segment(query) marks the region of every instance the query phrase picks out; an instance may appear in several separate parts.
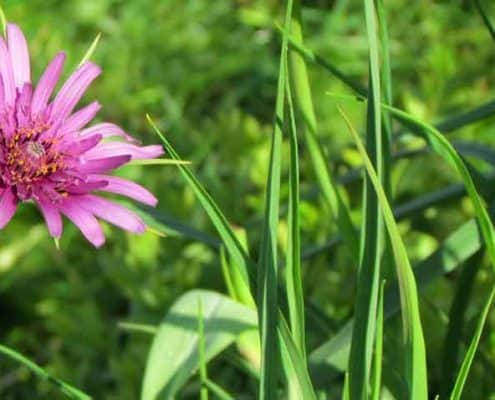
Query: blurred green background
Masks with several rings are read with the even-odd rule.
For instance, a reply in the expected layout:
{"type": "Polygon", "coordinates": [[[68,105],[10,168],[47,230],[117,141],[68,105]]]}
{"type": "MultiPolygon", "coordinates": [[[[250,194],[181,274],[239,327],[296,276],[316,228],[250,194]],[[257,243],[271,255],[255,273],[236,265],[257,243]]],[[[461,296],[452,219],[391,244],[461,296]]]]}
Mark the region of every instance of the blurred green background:
{"type": "MultiPolygon", "coordinates": [[[[257,253],[278,69],[279,37],[272,24],[279,19],[283,2],[239,0],[69,0],[2,1],[7,18],[22,26],[29,42],[35,80],[55,53],[63,48],[68,53],[65,78],[78,63],[98,31],[103,37],[92,59],[105,71],[86,95],[84,103],[97,98],[104,106],[98,118],[116,123],[146,143],[157,142],[145,120],[146,112],[153,116],[184,159],[192,160],[192,167],[232,223],[246,228],[252,252],[257,253]]],[[[138,237],[106,225],[107,245],[96,251],[67,221],[58,252],[33,204],[23,204],[15,218],[0,234],[0,342],[19,350],[54,374],[100,399],[137,399],[151,338],[144,334],[127,333],[116,325],[120,320],[157,324],[173,301],[183,292],[196,286],[225,292],[213,229],[196,199],[174,166],[129,166],[118,171],[150,188],[160,200],[157,210],[169,233],[164,239],[150,233],[138,237]],[[210,235],[211,246],[174,232],[176,224],[184,224],[210,235]]],[[[432,123],[491,100],[495,81],[495,45],[470,2],[386,0],[390,33],[395,104],[432,123]]],[[[367,50],[361,1],[303,1],[307,45],[364,85],[367,79],[367,50]]],[[[322,342],[352,314],[356,272],[343,248],[321,251],[304,262],[305,295],[328,316],[321,329],[308,332],[308,344],[311,349],[322,342]]],[[[310,72],[322,139],[332,172],[340,176],[361,162],[327,91],[350,92],[323,69],[312,66],[310,72]]],[[[400,224],[412,261],[426,257],[451,232],[472,214],[470,202],[455,199],[410,217],[400,224]]],[[[457,181],[451,171],[435,157],[427,154],[396,163],[393,176],[397,205],[422,194],[457,181]]],[[[329,214],[320,201],[309,162],[302,147],[301,164],[303,248],[324,244],[336,231],[329,214]]],[[[425,294],[422,305],[433,383],[438,374],[445,317],[453,292],[452,276],[446,276],[425,294]]],[[[61,396],[49,384],[33,378],[24,368],[0,357],[0,399],[53,399],[61,396]]],[[[253,382],[219,358],[209,370],[214,379],[234,393],[242,393],[252,399],[253,382]]],[[[485,394],[495,389],[492,373],[495,369],[495,333],[483,341],[483,363],[476,363],[470,377],[485,394]]],[[[452,137],[495,146],[493,118],[452,133],[452,137]]],[[[356,222],[360,219],[361,184],[357,181],[346,188],[356,222]]],[[[364,110],[361,105],[345,104],[356,126],[363,127],[364,110]]],[[[486,293],[479,290],[468,313],[473,319],[486,293]]],[[[286,238],[285,225],[280,226],[281,248],[286,238]]],[[[483,286],[486,274],[477,276],[483,286]]],[[[491,167],[479,164],[483,172],[491,167]]],[[[284,199],[288,189],[282,185],[284,199]]],[[[486,8],[494,16],[495,8],[486,8]]]]}

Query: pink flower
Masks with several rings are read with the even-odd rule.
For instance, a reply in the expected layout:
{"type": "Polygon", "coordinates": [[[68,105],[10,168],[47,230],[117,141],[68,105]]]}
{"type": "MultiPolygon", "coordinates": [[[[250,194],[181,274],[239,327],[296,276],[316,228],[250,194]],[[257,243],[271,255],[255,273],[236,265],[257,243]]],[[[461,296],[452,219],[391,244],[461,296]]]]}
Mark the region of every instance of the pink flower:
{"type": "Polygon", "coordinates": [[[65,58],[64,52],[57,54],[40,78],[35,89],[31,82],[29,53],[24,35],[17,25],[8,23],[6,42],[0,37],[0,230],[12,219],[19,202],[31,200],[37,204],[53,237],[58,238],[62,235],[62,214],[72,221],[93,245],[100,246],[106,241],[97,217],[123,229],[137,233],[145,232],[145,225],[139,217],[124,207],[96,195],[93,191],[103,191],[123,195],[148,205],[155,206],[158,200],[147,190],[133,182],[106,174],[132,160],[155,158],[164,153],[160,145],[140,146],[118,126],[110,123],[102,123],[86,127],[100,109],[100,104],[96,101],[74,112],[75,107],[90,84],[102,72],[98,66],[90,62],[83,63],[69,78],[51,102],[50,98],[60,76],[65,58]],[[112,137],[119,140],[102,140],[112,137]]]}

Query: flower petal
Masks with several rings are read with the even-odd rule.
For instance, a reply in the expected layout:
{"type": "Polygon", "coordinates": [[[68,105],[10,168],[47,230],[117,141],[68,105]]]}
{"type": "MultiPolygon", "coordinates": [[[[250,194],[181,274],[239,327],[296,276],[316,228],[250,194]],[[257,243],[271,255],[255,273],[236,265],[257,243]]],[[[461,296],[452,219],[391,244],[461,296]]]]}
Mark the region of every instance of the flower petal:
{"type": "Polygon", "coordinates": [[[0,229],[3,229],[10,221],[15,213],[17,204],[17,200],[11,188],[6,188],[0,198],[0,229]]]}
{"type": "Polygon", "coordinates": [[[125,230],[136,233],[144,233],[146,229],[144,222],[135,214],[126,208],[100,197],[92,195],[88,195],[82,196],[79,202],[83,208],[92,213],[96,216],[113,224],[125,230]]]}
{"type": "Polygon", "coordinates": [[[0,74],[3,80],[4,92],[5,100],[7,104],[14,105],[16,98],[16,90],[12,64],[8,50],[4,40],[0,37],[0,74]]]}
{"type": "Polygon", "coordinates": [[[70,116],[64,123],[58,131],[58,135],[63,136],[69,133],[76,132],[82,128],[93,119],[98,112],[101,108],[99,101],[94,101],[70,116]]]}
{"type": "Polygon", "coordinates": [[[66,56],[64,52],[59,52],[54,58],[45,70],[37,85],[34,93],[31,108],[33,116],[44,110],[53,91],[58,81],[63,68],[66,56]]]}
{"type": "Polygon", "coordinates": [[[93,174],[104,173],[117,168],[125,164],[130,161],[130,156],[120,156],[104,158],[101,159],[89,160],[82,164],[78,164],[76,168],[83,173],[89,174],[93,174]]]}
{"type": "Polygon", "coordinates": [[[67,200],[60,205],[60,211],[70,219],[80,230],[87,240],[91,242],[95,247],[99,247],[104,244],[105,240],[103,232],[99,223],[93,214],[82,208],[78,203],[78,198],[67,200]]]}
{"type": "Polygon", "coordinates": [[[68,117],[87,89],[93,80],[101,73],[101,69],[96,65],[90,62],[86,62],[71,75],[60,90],[52,104],[52,109],[51,114],[52,118],[57,118],[63,120],[68,117]]]}
{"type": "Polygon", "coordinates": [[[92,178],[94,178],[107,181],[107,185],[100,190],[107,192],[118,194],[125,196],[140,202],[147,205],[155,207],[159,201],[153,194],[143,187],[131,181],[118,177],[114,176],[98,175],[92,175],[92,178]]]}
{"type": "Polygon", "coordinates": [[[118,126],[114,124],[110,123],[100,123],[85,129],[81,131],[80,135],[81,137],[88,136],[95,134],[100,134],[104,137],[120,136],[131,142],[137,141],[131,136],[126,133],[118,126]]]}
{"type": "Polygon", "coordinates": [[[15,85],[20,90],[25,83],[31,83],[30,72],[30,61],[28,48],[26,40],[20,28],[16,24],[8,23],[7,26],[7,36],[8,48],[12,65],[15,85]]]}
{"type": "Polygon", "coordinates": [[[158,145],[142,146],[138,146],[128,143],[114,141],[112,142],[105,142],[94,148],[86,154],[86,159],[92,159],[117,156],[122,155],[130,155],[132,160],[139,159],[150,159],[158,157],[164,153],[162,146],[158,145]]]}
{"type": "Polygon", "coordinates": [[[61,215],[58,209],[52,204],[48,201],[39,200],[37,203],[41,211],[47,225],[50,235],[55,238],[60,238],[62,233],[63,228],[61,215]]]}

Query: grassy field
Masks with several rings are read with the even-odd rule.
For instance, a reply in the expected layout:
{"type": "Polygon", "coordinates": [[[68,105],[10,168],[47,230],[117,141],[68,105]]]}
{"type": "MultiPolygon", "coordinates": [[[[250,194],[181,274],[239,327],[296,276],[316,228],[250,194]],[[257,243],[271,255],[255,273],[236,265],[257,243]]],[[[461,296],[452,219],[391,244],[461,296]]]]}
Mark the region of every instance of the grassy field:
{"type": "MultiPolygon", "coordinates": [[[[1,5],[8,20],[19,24],[28,38],[35,80],[59,49],[68,52],[64,78],[75,68],[99,31],[102,37],[91,59],[104,70],[83,100],[84,105],[97,98],[103,106],[98,119],[115,122],[147,144],[162,143],[145,117],[148,113],[180,157],[191,162],[186,171],[172,165],[130,165],[117,172],[145,186],[159,198],[157,209],[137,208],[152,229],[139,237],[104,224],[107,244],[95,250],[67,220],[58,251],[34,205],[21,204],[14,220],[0,233],[0,343],[26,356],[49,374],[98,399],[209,398],[262,399],[341,399],[347,380],[350,399],[449,398],[479,324],[494,284],[495,235],[487,212],[493,213],[495,150],[494,126],[495,36],[489,21],[495,21],[495,9],[490,1],[301,1],[302,21],[298,18],[298,0],[292,15],[291,40],[297,42],[297,23],[303,22],[305,64],[292,42],[286,57],[281,49],[289,27],[285,16],[292,2],[269,0],[170,0],[30,1],[4,0],[1,5]],[[366,146],[385,196],[377,197],[369,177],[363,191],[363,159],[339,106],[366,146]],[[219,208],[212,209],[210,199],[201,195],[187,171],[191,171],[219,208]],[[378,319],[381,281],[385,280],[383,326],[378,319]],[[409,113],[405,117],[379,106],[380,101],[409,113]],[[384,5],[377,19],[372,5],[384,5]],[[421,123],[437,126],[439,132],[428,130],[421,123]],[[388,203],[396,218],[387,218],[388,203]],[[289,325],[277,316],[280,307],[289,325]],[[217,218],[219,209],[229,223],[217,218]],[[369,98],[356,102],[355,94],[369,98]]],[[[25,364],[0,355],[0,399],[57,399],[66,397],[53,380],[34,375],[25,364]]],[[[495,399],[495,318],[489,313],[465,384],[462,399],[495,399]]]]}

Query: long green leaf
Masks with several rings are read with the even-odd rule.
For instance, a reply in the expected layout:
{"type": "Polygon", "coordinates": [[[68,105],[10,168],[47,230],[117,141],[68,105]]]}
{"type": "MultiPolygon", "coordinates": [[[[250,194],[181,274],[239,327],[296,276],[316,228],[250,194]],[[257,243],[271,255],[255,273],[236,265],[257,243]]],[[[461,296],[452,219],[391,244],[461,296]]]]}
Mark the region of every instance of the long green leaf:
{"type": "MultiPolygon", "coordinates": [[[[186,165],[178,164],[177,166],[188,183],[194,191],[205,211],[214,225],[225,246],[225,247],[233,261],[233,265],[239,269],[239,275],[247,288],[251,288],[251,293],[256,293],[256,283],[254,278],[255,268],[254,264],[249,258],[228,222],[217,205],[193,173],[186,165]]],[[[299,372],[293,378],[297,380],[300,387],[305,391],[303,392],[313,394],[308,399],[315,398],[314,391],[312,387],[307,368],[304,362],[300,362],[300,356],[290,336],[290,331],[285,323],[283,315],[279,312],[278,325],[278,334],[283,342],[283,346],[289,349],[293,357],[287,358],[288,361],[299,363],[293,369],[299,372]]],[[[179,156],[173,147],[167,140],[149,116],[147,116],[148,121],[155,132],[162,142],[168,154],[175,159],[180,160],[179,156]]]]}
{"type": "Polygon", "coordinates": [[[85,400],[91,400],[91,396],[70,385],[59,379],[54,377],[48,373],[42,368],[23,355],[8,347],[0,344],[0,353],[19,363],[27,368],[40,378],[50,383],[67,396],[72,399],[85,400]]]}
{"type": "MultiPolygon", "coordinates": [[[[424,290],[431,283],[440,277],[454,270],[468,259],[481,248],[483,240],[479,227],[473,219],[464,224],[448,237],[436,251],[426,259],[417,264],[414,269],[414,273],[419,289],[424,290]]],[[[329,380],[329,367],[344,372],[347,366],[351,339],[351,334],[353,321],[350,320],[329,340],[313,351],[310,356],[310,362],[312,366],[312,375],[318,384],[329,380]]],[[[397,282],[386,288],[384,303],[384,316],[386,320],[399,311],[400,299],[397,282]]]]}
{"type": "Polygon", "coordinates": [[[451,396],[451,400],[459,400],[461,396],[471,365],[474,358],[488,314],[491,305],[495,296],[495,286],[493,286],[489,296],[478,321],[474,336],[473,337],[464,359],[455,383],[451,396]]]}
{"type": "Polygon", "coordinates": [[[495,40],[495,28],[491,22],[490,19],[483,8],[481,4],[480,0],[474,0],[474,3],[480,15],[485,26],[488,30],[493,40],[495,40]]]}
{"type": "Polygon", "coordinates": [[[377,175],[363,145],[357,133],[344,113],[339,108],[347,124],[362,158],[368,174],[379,199],[379,203],[390,239],[396,265],[401,297],[401,305],[405,345],[406,374],[405,378],[407,385],[409,398],[417,400],[428,399],[427,382],[427,375],[425,347],[420,317],[416,283],[399,230],[394,219],[393,214],[377,175]]]}
{"type": "Polygon", "coordinates": [[[383,356],[383,336],[384,306],[384,293],[385,281],[382,281],[380,288],[378,304],[377,319],[376,335],[375,340],[375,346],[372,381],[371,388],[371,400],[379,400],[381,393],[382,360],[383,356]]]}
{"type": "MultiPolygon", "coordinates": [[[[310,83],[305,60],[299,53],[291,51],[289,55],[291,79],[294,84],[295,100],[305,123],[304,139],[322,197],[324,202],[336,220],[339,230],[343,236],[348,252],[357,266],[359,262],[359,239],[351,219],[349,210],[337,188],[337,183],[328,168],[328,161],[318,140],[318,127],[312,99],[310,83]]],[[[291,31],[291,39],[293,43],[303,44],[302,20],[300,2],[297,0],[294,4],[294,10],[291,31]]]]}
{"type": "Polygon", "coordinates": [[[262,352],[259,389],[259,400],[268,400],[276,397],[277,387],[277,364],[279,360],[278,342],[276,333],[278,321],[278,282],[277,237],[279,213],[281,166],[281,152],[283,132],[287,66],[288,37],[292,12],[292,0],[288,0],[285,13],[284,32],[280,54],[279,71],[275,111],[266,193],[264,225],[258,267],[258,291],[257,298],[261,347],[262,352]]]}
{"type": "Polygon", "coordinates": [[[306,358],[304,300],[301,267],[301,254],[300,231],[299,208],[299,159],[297,133],[290,84],[290,80],[287,79],[286,87],[289,118],[289,134],[290,154],[289,177],[289,200],[288,223],[288,238],[286,264],[286,287],[289,310],[289,317],[290,325],[294,340],[304,361],[306,358]]]}
{"type": "MultiPolygon", "coordinates": [[[[349,392],[351,400],[363,400],[368,398],[368,392],[375,333],[377,302],[379,289],[380,269],[384,243],[382,213],[377,195],[373,188],[373,184],[370,179],[365,179],[364,192],[363,219],[361,231],[361,257],[359,266],[357,292],[355,311],[355,322],[353,327],[349,365],[349,392]]],[[[371,95],[367,111],[366,145],[374,169],[376,169],[380,186],[384,185],[384,170],[383,143],[380,105],[381,101],[379,55],[379,47],[377,35],[377,23],[373,0],[364,0],[365,17],[369,49],[369,68],[370,72],[369,89],[371,95]]]]}

